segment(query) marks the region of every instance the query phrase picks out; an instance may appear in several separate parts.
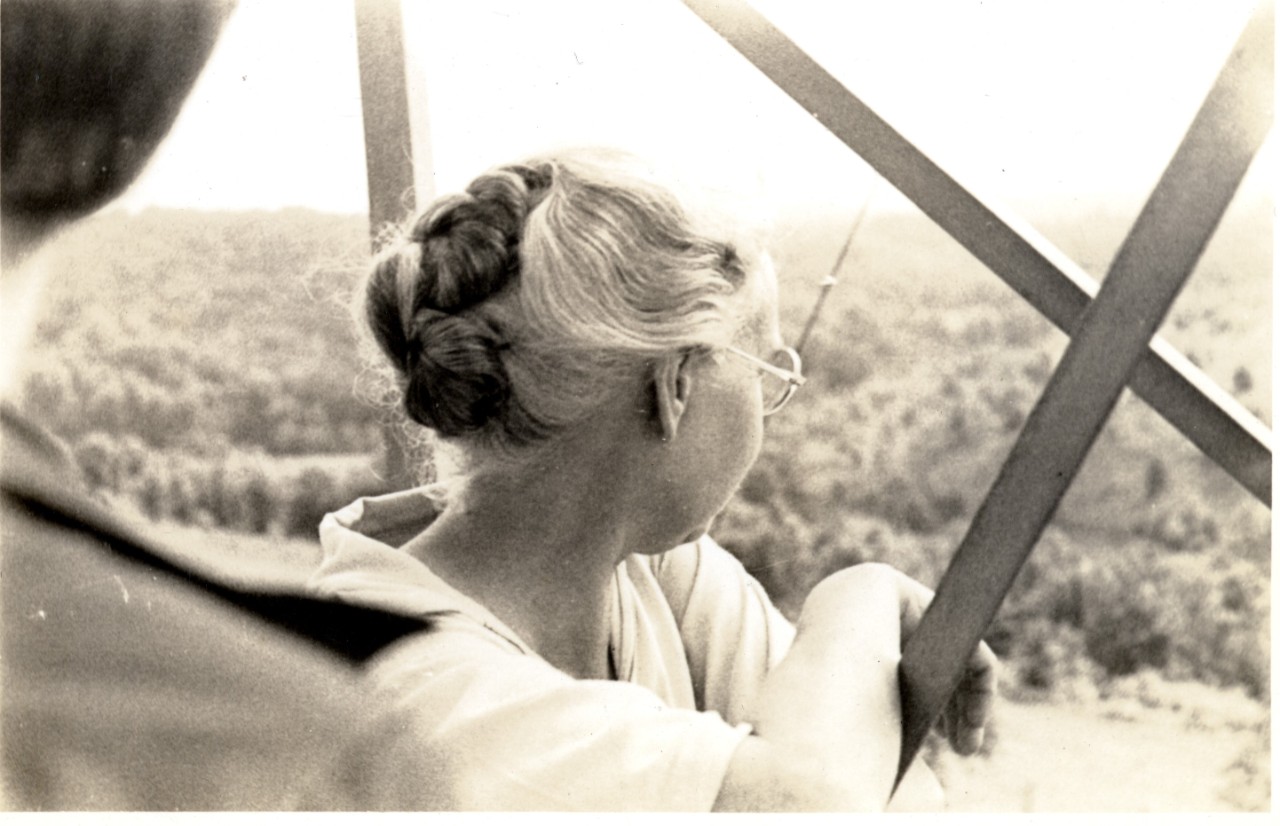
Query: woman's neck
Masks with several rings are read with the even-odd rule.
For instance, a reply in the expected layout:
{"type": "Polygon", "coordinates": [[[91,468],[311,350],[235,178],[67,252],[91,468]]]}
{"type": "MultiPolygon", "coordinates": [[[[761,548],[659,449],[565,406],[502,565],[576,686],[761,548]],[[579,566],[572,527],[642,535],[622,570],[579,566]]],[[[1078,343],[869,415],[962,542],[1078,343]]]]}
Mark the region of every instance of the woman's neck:
{"type": "Polygon", "coordinates": [[[428,530],[407,544],[406,549],[453,586],[489,609],[549,662],[574,677],[609,678],[608,649],[613,580],[617,565],[631,552],[652,550],[636,544],[643,541],[643,522],[626,472],[627,450],[615,441],[611,449],[596,449],[580,440],[569,450],[558,450],[534,464],[471,479],[428,530]]]}

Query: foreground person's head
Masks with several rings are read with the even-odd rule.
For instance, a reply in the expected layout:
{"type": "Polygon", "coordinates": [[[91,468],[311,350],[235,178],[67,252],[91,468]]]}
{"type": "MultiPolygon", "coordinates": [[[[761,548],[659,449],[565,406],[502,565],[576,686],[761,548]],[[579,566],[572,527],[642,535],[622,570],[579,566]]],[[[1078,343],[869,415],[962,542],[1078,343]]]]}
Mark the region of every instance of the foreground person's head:
{"type": "Polygon", "coordinates": [[[578,153],[497,168],[471,182],[465,193],[437,199],[379,258],[367,282],[365,312],[375,340],[398,374],[405,412],[457,453],[463,472],[526,461],[594,417],[635,409],[647,418],[654,442],[679,449],[711,488],[735,487],[758,453],[762,411],[760,377],[748,359],[725,357],[732,349],[765,356],[778,345],[772,271],[757,250],[689,210],[622,156],[578,153]]]}
{"type": "Polygon", "coordinates": [[[0,395],[9,395],[40,306],[42,287],[39,268],[25,266],[29,257],[59,229],[103,206],[132,184],[169,130],[235,3],[230,0],[5,0],[0,5],[0,54],[3,60],[0,96],[0,213],[2,264],[0,268],[0,395]]]}
{"type": "Polygon", "coordinates": [[[2,185],[5,258],[10,265],[51,231],[104,205],[133,182],[167,133],[208,56],[234,4],[226,0],[6,0],[0,7],[3,66],[0,121],[3,180],[2,185]]]}

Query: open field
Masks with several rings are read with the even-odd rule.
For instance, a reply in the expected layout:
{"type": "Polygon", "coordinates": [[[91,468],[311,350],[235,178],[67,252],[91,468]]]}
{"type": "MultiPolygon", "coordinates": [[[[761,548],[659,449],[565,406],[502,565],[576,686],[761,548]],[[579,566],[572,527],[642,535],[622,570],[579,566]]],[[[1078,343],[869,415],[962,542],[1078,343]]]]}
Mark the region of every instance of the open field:
{"type": "Polygon", "coordinates": [[[940,758],[938,770],[948,793],[948,808],[956,812],[1213,812],[1270,811],[1270,762],[1263,752],[1269,739],[1270,715],[1265,707],[1234,692],[1206,689],[1200,686],[1160,683],[1165,693],[1159,701],[1131,686],[1128,695],[1092,701],[1066,700],[1053,703],[1003,702],[998,710],[998,741],[989,755],[963,759],[950,754],[940,758]]]}

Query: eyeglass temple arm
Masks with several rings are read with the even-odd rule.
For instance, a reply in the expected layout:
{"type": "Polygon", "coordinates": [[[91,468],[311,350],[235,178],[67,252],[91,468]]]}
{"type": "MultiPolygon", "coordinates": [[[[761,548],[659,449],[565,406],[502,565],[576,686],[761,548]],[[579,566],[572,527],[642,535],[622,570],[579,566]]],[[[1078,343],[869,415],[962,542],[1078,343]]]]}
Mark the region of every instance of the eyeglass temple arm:
{"type": "Polygon", "coordinates": [[[797,387],[805,384],[806,378],[800,373],[776,366],[745,351],[733,346],[726,346],[725,349],[749,361],[758,368],[767,372],[797,387]]]}

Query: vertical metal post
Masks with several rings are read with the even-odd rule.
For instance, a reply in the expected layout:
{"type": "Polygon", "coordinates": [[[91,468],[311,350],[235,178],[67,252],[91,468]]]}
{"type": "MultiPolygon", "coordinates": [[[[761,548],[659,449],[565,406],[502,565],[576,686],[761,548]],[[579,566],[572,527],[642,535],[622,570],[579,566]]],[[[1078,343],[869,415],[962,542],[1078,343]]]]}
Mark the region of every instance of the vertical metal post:
{"type": "Polygon", "coordinates": [[[384,226],[402,220],[413,208],[414,163],[400,0],[355,0],[357,43],[367,170],[370,231],[374,243],[384,226]]]}
{"type": "MultiPolygon", "coordinates": [[[[400,0],[355,0],[355,16],[366,157],[371,245],[376,249],[379,237],[387,227],[403,220],[414,208],[414,157],[400,0]]],[[[386,481],[397,488],[410,486],[413,482],[404,448],[394,424],[384,425],[384,461],[382,473],[386,481]]]]}

